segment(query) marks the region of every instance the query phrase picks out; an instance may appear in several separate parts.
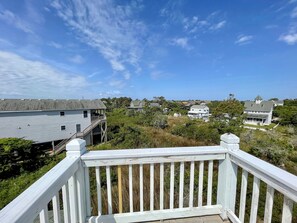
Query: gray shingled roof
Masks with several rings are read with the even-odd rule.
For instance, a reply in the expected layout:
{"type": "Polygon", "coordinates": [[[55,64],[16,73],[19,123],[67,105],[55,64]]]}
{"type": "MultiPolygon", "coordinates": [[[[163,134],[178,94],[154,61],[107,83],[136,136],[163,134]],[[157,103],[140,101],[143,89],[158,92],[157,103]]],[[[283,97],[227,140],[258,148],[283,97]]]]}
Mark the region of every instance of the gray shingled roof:
{"type": "Polygon", "coordinates": [[[272,101],[263,101],[259,104],[257,104],[253,101],[246,101],[244,105],[245,109],[245,111],[249,111],[266,112],[271,112],[269,111],[273,108],[273,104],[274,105],[272,101]]]}
{"type": "Polygon", "coordinates": [[[154,103],[150,103],[150,107],[160,107],[162,106],[158,103],[152,102],[154,103]]]}
{"type": "Polygon", "coordinates": [[[199,109],[204,109],[209,107],[205,105],[194,105],[190,107],[192,108],[199,109]]]}
{"type": "Polygon", "coordinates": [[[11,111],[40,111],[45,110],[43,111],[54,110],[74,110],[95,109],[106,109],[106,107],[102,102],[102,101],[98,99],[94,100],[62,100],[42,99],[0,99],[0,112],[11,111]]]}
{"type": "Polygon", "coordinates": [[[134,100],[132,101],[131,101],[129,109],[130,108],[143,108],[145,106],[145,102],[140,100],[134,100]]]}

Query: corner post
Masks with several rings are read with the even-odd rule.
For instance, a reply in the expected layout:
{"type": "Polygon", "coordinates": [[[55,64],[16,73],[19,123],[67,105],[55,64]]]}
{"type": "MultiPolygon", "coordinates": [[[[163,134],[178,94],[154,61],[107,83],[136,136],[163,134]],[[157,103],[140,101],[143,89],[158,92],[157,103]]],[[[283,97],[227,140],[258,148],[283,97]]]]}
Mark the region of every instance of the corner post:
{"type": "MultiPolygon", "coordinates": [[[[217,196],[217,204],[222,205],[222,212],[221,216],[224,220],[227,219],[227,212],[230,211],[234,212],[235,210],[236,191],[237,181],[237,165],[231,162],[229,153],[226,153],[226,157],[225,160],[220,160],[219,163],[218,189],[217,196]]],[[[221,136],[221,140],[220,145],[224,148],[228,149],[228,151],[234,151],[239,150],[239,144],[240,140],[235,134],[226,133],[221,136]]]]}
{"type": "MultiPolygon", "coordinates": [[[[78,168],[75,174],[69,179],[68,184],[69,190],[70,216],[71,222],[76,222],[85,223],[87,218],[86,209],[87,204],[86,193],[85,180],[86,178],[84,174],[85,173],[82,161],[80,160],[78,164],[78,168]]],[[[67,158],[76,159],[81,157],[86,151],[86,141],[81,139],[72,139],[66,146],[66,152],[67,158]]]]}

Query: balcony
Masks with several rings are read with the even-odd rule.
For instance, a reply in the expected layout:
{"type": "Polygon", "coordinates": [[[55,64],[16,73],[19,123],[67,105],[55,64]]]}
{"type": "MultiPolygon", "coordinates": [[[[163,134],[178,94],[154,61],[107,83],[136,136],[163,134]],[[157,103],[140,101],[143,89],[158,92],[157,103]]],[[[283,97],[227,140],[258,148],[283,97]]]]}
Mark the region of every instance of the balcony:
{"type": "Polygon", "coordinates": [[[285,171],[240,150],[239,145],[239,138],[231,134],[223,134],[221,138],[220,146],[168,148],[92,151],[86,151],[85,140],[75,139],[66,145],[67,157],[4,208],[0,211],[0,222],[40,222],[44,223],[51,222],[50,217],[55,223],[60,222],[72,223],[77,222],[99,223],[104,222],[145,222],[172,219],[181,219],[194,217],[204,219],[208,216],[219,216],[223,220],[228,220],[234,223],[245,222],[248,218],[250,223],[255,223],[259,220],[258,213],[260,190],[260,184],[266,184],[266,197],[264,219],[265,223],[271,222],[273,213],[274,195],[282,195],[281,222],[286,223],[292,222],[293,214],[293,204],[297,202],[297,177],[285,171]],[[251,204],[247,206],[248,187],[252,178],[252,189],[251,204]]]}

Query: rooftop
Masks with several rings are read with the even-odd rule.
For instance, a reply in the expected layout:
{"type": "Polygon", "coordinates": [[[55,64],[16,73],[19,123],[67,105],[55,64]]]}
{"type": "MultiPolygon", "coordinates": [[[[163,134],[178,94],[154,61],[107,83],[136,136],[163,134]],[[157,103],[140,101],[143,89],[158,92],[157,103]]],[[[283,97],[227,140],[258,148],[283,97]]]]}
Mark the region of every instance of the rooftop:
{"type": "Polygon", "coordinates": [[[0,102],[0,112],[11,112],[15,111],[19,112],[24,111],[40,111],[63,110],[74,110],[95,109],[106,109],[106,107],[102,101],[98,99],[94,100],[64,100],[42,99],[1,99],[0,102]]]}

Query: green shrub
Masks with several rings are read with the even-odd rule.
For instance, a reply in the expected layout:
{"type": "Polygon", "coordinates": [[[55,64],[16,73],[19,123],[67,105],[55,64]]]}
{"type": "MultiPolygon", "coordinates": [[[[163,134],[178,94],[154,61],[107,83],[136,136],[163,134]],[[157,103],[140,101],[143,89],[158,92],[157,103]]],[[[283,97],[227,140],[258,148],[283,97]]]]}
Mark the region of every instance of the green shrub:
{"type": "Polygon", "coordinates": [[[45,164],[45,153],[42,151],[33,147],[32,145],[33,141],[29,140],[26,140],[18,138],[4,138],[0,140],[0,153],[1,157],[0,162],[0,178],[5,179],[10,177],[15,176],[27,171],[33,171],[45,164]]]}

